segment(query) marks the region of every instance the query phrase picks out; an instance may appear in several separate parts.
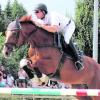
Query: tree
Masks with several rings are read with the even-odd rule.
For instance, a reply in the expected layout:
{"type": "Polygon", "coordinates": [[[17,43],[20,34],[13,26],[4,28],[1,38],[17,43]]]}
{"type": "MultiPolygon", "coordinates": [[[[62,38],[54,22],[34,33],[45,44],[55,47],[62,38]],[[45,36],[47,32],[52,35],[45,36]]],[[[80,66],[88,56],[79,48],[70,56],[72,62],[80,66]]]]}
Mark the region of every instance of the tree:
{"type": "Polygon", "coordinates": [[[0,16],[2,12],[1,6],[0,4],[0,16]]]}
{"type": "Polygon", "coordinates": [[[15,0],[12,6],[12,15],[13,19],[14,19],[17,17],[15,16],[20,17],[26,14],[27,13],[23,6],[16,1],[18,0],[15,0]]]}
{"type": "Polygon", "coordinates": [[[98,59],[99,64],[100,62],[100,23],[99,25],[100,21],[100,0],[99,0],[99,4],[98,7],[99,5],[98,10],[99,8],[98,12],[99,10],[98,14],[99,18],[98,16],[99,19],[98,20],[98,56],[99,54],[98,59]]]}
{"type": "Polygon", "coordinates": [[[92,36],[93,31],[92,33],[93,29],[92,30],[93,26],[93,0],[79,0],[77,1],[76,16],[76,38],[80,46],[86,55],[91,56],[92,56],[92,46],[93,34],[92,36]]]}
{"type": "Polygon", "coordinates": [[[5,26],[4,28],[5,24],[4,13],[1,8],[1,4],[0,6],[0,32],[3,32],[5,30],[5,26]]]}
{"type": "Polygon", "coordinates": [[[17,0],[14,1],[12,5],[11,4],[10,0],[8,0],[7,4],[3,12],[5,12],[3,14],[3,18],[1,20],[3,19],[3,24],[4,22],[3,28],[4,26],[3,30],[5,31],[7,27],[10,22],[16,19],[16,17],[20,17],[26,14],[27,12],[26,11],[21,4],[18,3],[17,0]]]}
{"type": "Polygon", "coordinates": [[[3,27],[4,27],[3,30],[4,32],[6,29],[6,28],[11,21],[12,19],[12,10],[10,0],[8,0],[7,4],[4,10],[3,12],[2,10],[2,19],[4,24],[3,27]]]}
{"type": "Polygon", "coordinates": [[[10,0],[8,0],[8,2],[6,6],[4,11],[5,17],[5,18],[12,19],[12,9],[11,5],[10,0]]]}

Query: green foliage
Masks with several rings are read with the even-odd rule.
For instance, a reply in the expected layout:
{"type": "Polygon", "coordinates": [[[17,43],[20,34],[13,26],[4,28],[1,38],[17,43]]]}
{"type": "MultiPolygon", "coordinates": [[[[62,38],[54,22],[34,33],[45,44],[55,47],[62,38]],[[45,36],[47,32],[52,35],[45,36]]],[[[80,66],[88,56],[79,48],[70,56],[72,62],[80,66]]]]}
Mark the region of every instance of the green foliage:
{"type": "Polygon", "coordinates": [[[10,0],[9,0],[6,6],[4,11],[5,15],[8,19],[11,19],[12,15],[12,8],[10,2],[10,0]]]}
{"type": "Polygon", "coordinates": [[[2,12],[1,6],[0,4],[0,16],[1,14],[1,10],[2,12]]]}
{"type": "Polygon", "coordinates": [[[22,5],[17,2],[17,0],[14,1],[12,5],[10,2],[10,0],[8,0],[7,4],[4,10],[3,11],[1,5],[0,8],[0,32],[4,32],[5,31],[7,27],[10,22],[16,19],[16,17],[20,17],[19,18],[24,15],[26,15],[26,13],[27,13],[25,9],[22,5]]]}
{"type": "Polygon", "coordinates": [[[15,0],[12,6],[12,16],[14,20],[16,17],[16,16],[20,17],[26,14],[27,12],[26,11],[21,4],[19,4],[17,0],[15,0]]]}
{"type": "Polygon", "coordinates": [[[4,44],[4,36],[2,34],[4,33],[0,33],[0,51],[1,51],[4,44]]]}
{"type": "Polygon", "coordinates": [[[7,4],[3,12],[4,16],[3,15],[4,19],[3,17],[4,23],[4,30],[5,32],[6,28],[11,21],[12,19],[12,9],[11,5],[10,0],[8,0],[7,4]]]}
{"type": "Polygon", "coordinates": [[[0,32],[4,32],[5,28],[5,21],[4,16],[4,12],[0,11],[0,32]]]}
{"type": "Polygon", "coordinates": [[[92,30],[93,26],[93,0],[82,0],[84,1],[78,0],[77,4],[76,13],[76,38],[80,46],[86,55],[91,56],[92,56],[92,38],[93,36],[92,37],[93,31],[92,33],[93,28],[92,30]]]}

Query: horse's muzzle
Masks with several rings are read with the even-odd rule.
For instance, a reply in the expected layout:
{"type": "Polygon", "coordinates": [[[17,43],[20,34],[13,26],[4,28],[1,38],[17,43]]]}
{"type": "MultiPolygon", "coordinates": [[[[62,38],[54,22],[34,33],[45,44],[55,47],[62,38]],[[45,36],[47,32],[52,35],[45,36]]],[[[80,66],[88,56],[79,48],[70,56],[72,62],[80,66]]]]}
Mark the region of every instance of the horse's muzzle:
{"type": "Polygon", "coordinates": [[[10,56],[11,50],[9,50],[5,45],[3,48],[2,54],[3,52],[4,57],[6,58],[10,56]]]}

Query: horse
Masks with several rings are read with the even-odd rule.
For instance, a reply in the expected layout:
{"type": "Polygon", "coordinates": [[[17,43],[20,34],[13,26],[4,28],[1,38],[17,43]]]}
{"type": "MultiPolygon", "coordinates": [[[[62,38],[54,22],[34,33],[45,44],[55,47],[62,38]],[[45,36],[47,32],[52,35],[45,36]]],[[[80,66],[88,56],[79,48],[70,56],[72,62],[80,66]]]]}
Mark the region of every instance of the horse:
{"type": "MultiPolygon", "coordinates": [[[[30,17],[25,17],[25,16],[20,19],[18,21],[18,19],[12,22],[8,25],[6,33],[6,37],[3,49],[3,53],[6,57],[10,55],[14,48],[18,48],[23,45],[27,43],[30,45],[28,52],[28,56],[29,58],[32,62],[32,68],[37,67],[40,71],[41,72],[49,76],[50,77],[62,82],[70,84],[87,84],[89,89],[100,89],[100,67],[98,63],[90,57],[83,55],[83,61],[84,69],[80,71],[77,71],[75,68],[74,64],[73,59],[62,52],[54,43],[54,33],[51,33],[35,25],[30,19],[30,17]]],[[[83,97],[78,98],[81,100],[100,100],[100,99],[99,95],[98,97],[91,97],[91,99],[87,99],[83,97]]]]}

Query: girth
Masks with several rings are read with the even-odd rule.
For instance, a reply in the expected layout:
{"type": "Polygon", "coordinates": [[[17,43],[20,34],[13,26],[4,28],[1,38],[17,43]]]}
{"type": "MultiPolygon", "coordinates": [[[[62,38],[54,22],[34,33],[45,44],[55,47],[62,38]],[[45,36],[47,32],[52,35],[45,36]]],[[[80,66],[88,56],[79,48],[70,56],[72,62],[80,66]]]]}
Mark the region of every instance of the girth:
{"type": "Polygon", "coordinates": [[[62,68],[66,58],[66,54],[64,53],[63,52],[59,63],[55,73],[48,74],[47,76],[58,79],[60,78],[60,72],[62,68]]]}

